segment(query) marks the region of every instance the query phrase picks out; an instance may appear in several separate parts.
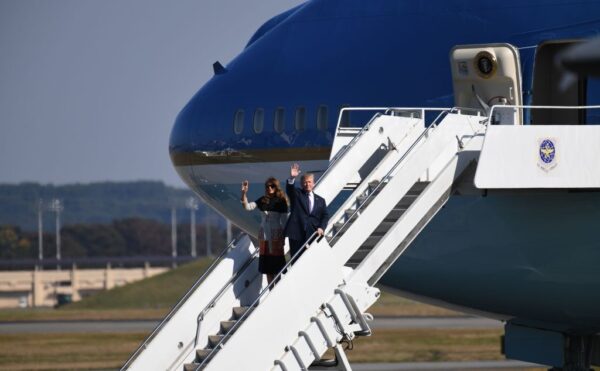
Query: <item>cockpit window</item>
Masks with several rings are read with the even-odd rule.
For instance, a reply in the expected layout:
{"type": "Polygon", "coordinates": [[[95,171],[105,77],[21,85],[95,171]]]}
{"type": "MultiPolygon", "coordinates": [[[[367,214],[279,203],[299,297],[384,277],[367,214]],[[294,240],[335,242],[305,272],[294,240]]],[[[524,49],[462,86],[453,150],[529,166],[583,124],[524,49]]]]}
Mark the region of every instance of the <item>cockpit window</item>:
{"type": "Polygon", "coordinates": [[[283,131],[285,127],[285,111],[283,107],[279,107],[275,110],[274,119],[274,130],[278,133],[284,132],[283,131]]]}
{"type": "Polygon", "coordinates": [[[234,116],[234,121],[233,125],[234,133],[237,135],[241,134],[243,130],[244,122],[244,110],[242,109],[238,109],[240,110],[237,110],[234,116]]]}
{"type": "Polygon", "coordinates": [[[264,109],[262,108],[257,108],[254,114],[254,118],[253,125],[255,133],[259,134],[263,131],[264,125],[264,109]]]}
{"type": "Polygon", "coordinates": [[[318,108],[317,115],[317,129],[320,131],[326,131],[328,126],[328,107],[324,105],[320,105],[318,108]]]}
{"type": "Polygon", "coordinates": [[[295,117],[295,127],[296,131],[301,132],[305,130],[306,115],[306,111],[305,107],[297,107],[295,117]]]}

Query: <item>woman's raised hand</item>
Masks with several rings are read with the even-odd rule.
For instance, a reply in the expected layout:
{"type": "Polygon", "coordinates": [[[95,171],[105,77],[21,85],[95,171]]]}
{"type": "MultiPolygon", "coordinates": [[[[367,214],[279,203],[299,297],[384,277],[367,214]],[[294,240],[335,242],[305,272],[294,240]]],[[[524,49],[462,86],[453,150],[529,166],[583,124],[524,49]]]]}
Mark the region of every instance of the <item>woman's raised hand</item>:
{"type": "Polygon", "coordinates": [[[246,180],[245,179],[242,183],[241,187],[241,191],[243,194],[247,193],[249,186],[249,182],[246,180]]]}

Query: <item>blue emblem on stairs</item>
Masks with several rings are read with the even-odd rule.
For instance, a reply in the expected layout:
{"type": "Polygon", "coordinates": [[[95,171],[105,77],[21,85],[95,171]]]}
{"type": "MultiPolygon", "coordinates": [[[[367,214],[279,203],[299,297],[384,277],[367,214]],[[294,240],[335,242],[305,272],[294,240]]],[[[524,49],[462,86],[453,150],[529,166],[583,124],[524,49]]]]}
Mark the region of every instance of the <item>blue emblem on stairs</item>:
{"type": "Polygon", "coordinates": [[[549,139],[545,139],[540,143],[539,153],[541,161],[546,164],[550,164],[554,161],[555,157],[556,149],[554,143],[549,139]]]}
{"type": "Polygon", "coordinates": [[[538,152],[538,167],[546,173],[555,168],[557,164],[557,145],[556,147],[557,139],[544,138],[538,140],[539,145],[538,152]]]}

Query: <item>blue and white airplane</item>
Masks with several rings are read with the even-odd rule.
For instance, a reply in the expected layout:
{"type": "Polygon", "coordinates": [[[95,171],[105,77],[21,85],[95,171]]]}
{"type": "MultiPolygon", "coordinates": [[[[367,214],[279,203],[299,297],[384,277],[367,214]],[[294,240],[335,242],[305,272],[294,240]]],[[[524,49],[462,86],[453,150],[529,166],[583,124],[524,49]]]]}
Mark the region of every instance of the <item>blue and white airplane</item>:
{"type": "MultiPolygon", "coordinates": [[[[600,34],[600,2],[596,0],[507,0],[502,2],[487,0],[310,0],[267,21],[251,38],[244,50],[227,65],[214,64],[215,75],[201,88],[179,114],[171,134],[169,150],[173,164],[184,181],[213,208],[253,235],[259,226],[255,215],[242,212],[239,200],[241,180],[250,180],[250,199],[262,193],[262,183],[269,175],[285,180],[291,162],[299,162],[304,170],[320,173],[327,167],[340,108],[348,106],[407,107],[450,107],[454,105],[453,88],[448,54],[455,45],[509,43],[518,49],[522,82],[521,103],[540,105],[588,105],[600,103],[600,83],[592,78],[574,77],[556,65],[556,58],[580,40],[600,34]]],[[[507,321],[512,324],[538,329],[535,349],[526,345],[522,355],[512,352],[513,357],[550,363],[545,357],[563,357],[565,366],[573,352],[600,352],[600,251],[599,239],[594,223],[600,216],[600,194],[597,189],[539,192],[535,189],[509,193],[485,191],[475,194],[455,194],[379,282],[411,298],[507,321]],[[566,349],[560,356],[552,353],[559,338],[566,349]]],[[[575,119],[578,124],[600,123],[598,114],[589,109],[575,119]]],[[[369,117],[354,113],[341,118],[342,122],[365,123],[369,117]]],[[[522,337],[518,334],[507,337],[506,348],[518,347],[522,337]]],[[[525,123],[535,125],[541,120],[525,110],[525,123]]]]}

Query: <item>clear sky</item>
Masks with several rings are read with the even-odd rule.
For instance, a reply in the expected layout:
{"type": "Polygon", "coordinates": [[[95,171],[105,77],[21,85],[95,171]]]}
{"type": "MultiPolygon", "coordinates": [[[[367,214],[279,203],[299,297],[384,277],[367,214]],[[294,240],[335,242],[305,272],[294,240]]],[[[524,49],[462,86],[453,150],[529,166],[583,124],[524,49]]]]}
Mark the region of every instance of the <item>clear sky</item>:
{"type": "Polygon", "coordinates": [[[212,63],[219,59],[224,65],[239,53],[256,29],[272,16],[303,2],[303,0],[162,0],[0,0],[0,182],[13,183],[27,181],[58,184],[110,180],[161,180],[171,185],[184,186],[172,167],[168,154],[168,139],[174,118],[187,101],[212,75],[212,63]]]}

